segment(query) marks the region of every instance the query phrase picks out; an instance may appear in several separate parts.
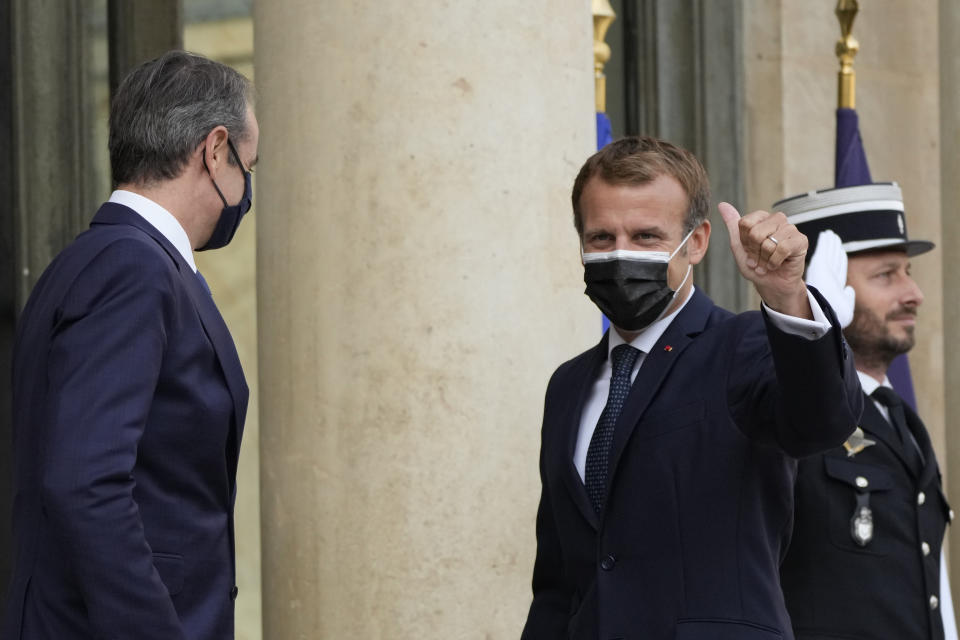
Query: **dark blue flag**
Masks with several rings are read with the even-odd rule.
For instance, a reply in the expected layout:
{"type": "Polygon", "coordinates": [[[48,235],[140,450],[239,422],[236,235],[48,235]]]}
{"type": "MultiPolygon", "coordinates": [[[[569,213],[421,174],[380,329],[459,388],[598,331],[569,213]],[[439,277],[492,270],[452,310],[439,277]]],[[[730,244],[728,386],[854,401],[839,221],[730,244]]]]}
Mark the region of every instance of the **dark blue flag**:
{"type": "Polygon", "coordinates": [[[597,150],[601,149],[612,141],[612,133],[611,124],[606,114],[602,112],[596,112],[596,123],[597,145],[597,150]]]}
{"type": "MultiPolygon", "coordinates": [[[[597,150],[601,149],[612,141],[612,133],[611,124],[607,116],[604,112],[596,112],[596,122],[597,150]]],[[[602,329],[605,333],[608,329],[610,324],[608,318],[602,314],[602,329]]]]}
{"type": "MultiPolygon", "coordinates": [[[[871,177],[859,129],[857,112],[853,109],[847,108],[838,108],[836,118],[836,144],[835,187],[857,186],[872,183],[871,177]]],[[[887,373],[888,378],[896,391],[912,408],[916,409],[915,395],[907,356],[903,354],[894,359],[887,373]]]]}
{"type": "Polygon", "coordinates": [[[864,185],[873,183],[871,177],[858,125],[858,115],[854,109],[844,108],[838,108],[836,124],[836,144],[835,187],[844,187],[864,185]]]}

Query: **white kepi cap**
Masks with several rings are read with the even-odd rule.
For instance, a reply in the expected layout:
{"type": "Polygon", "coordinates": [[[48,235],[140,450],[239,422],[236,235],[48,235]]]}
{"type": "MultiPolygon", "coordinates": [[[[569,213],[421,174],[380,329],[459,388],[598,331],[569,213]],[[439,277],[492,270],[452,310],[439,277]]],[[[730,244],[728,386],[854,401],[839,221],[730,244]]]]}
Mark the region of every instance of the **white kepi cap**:
{"type": "Polygon", "coordinates": [[[908,239],[901,188],[894,182],[890,182],[813,191],[781,200],[773,204],[773,209],[787,215],[789,221],[807,236],[809,242],[808,257],[812,255],[820,232],[829,229],[834,231],[841,239],[847,254],[884,248],[904,248],[908,256],[914,256],[931,250],[936,245],[929,241],[908,239]]]}

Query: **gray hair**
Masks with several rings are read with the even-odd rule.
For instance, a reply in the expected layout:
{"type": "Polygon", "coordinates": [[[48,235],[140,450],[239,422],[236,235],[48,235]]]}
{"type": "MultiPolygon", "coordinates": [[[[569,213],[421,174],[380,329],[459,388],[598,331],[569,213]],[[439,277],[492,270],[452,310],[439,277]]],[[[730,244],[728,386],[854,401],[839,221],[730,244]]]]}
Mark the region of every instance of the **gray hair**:
{"type": "MultiPolygon", "coordinates": [[[[109,119],[109,151],[114,186],[121,184],[146,184],[178,177],[191,155],[215,126],[224,125],[233,140],[242,140],[248,136],[246,113],[253,96],[252,84],[244,76],[226,65],[183,51],[171,51],[158,58],[142,64],[129,73],[121,83],[112,101],[109,119]]],[[[232,155],[228,153],[228,162],[234,163],[232,155]]]]}

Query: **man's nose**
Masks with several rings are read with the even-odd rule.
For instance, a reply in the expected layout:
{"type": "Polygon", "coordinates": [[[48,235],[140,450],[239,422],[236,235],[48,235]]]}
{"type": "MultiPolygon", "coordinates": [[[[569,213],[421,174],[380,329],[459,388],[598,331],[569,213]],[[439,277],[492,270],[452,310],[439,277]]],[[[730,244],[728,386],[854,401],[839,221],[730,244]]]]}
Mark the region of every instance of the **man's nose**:
{"type": "Polygon", "coordinates": [[[912,277],[908,276],[905,290],[901,298],[901,302],[906,305],[917,306],[921,305],[924,299],[924,296],[919,286],[912,277]]]}

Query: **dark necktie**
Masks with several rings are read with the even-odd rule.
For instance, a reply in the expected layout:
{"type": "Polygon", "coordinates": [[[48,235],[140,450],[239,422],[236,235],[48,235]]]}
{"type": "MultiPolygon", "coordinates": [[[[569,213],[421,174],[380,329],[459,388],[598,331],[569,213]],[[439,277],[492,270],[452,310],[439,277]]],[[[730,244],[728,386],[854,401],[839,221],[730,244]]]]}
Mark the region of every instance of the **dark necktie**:
{"type": "Polygon", "coordinates": [[[908,427],[902,400],[896,392],[886,386],[879,386],[870,396],[888,408],[891,423],[899,436],[901,441],[902,450],[909,467],[918,472],[923,468],[923,460],[917,444],[908,427]]]}
{"type": "Polygon", "coordinates": [[[641,351],[627,344],[622,344],[612,349],[612,374],[607,402],[602,412],[590,441],[587,453],[585,468],[585,487],[595,511],[599,514],[603,506],[609,462],[609,456],[614,434],[614,428],[630,389],[632,368],[641,351]]]}

